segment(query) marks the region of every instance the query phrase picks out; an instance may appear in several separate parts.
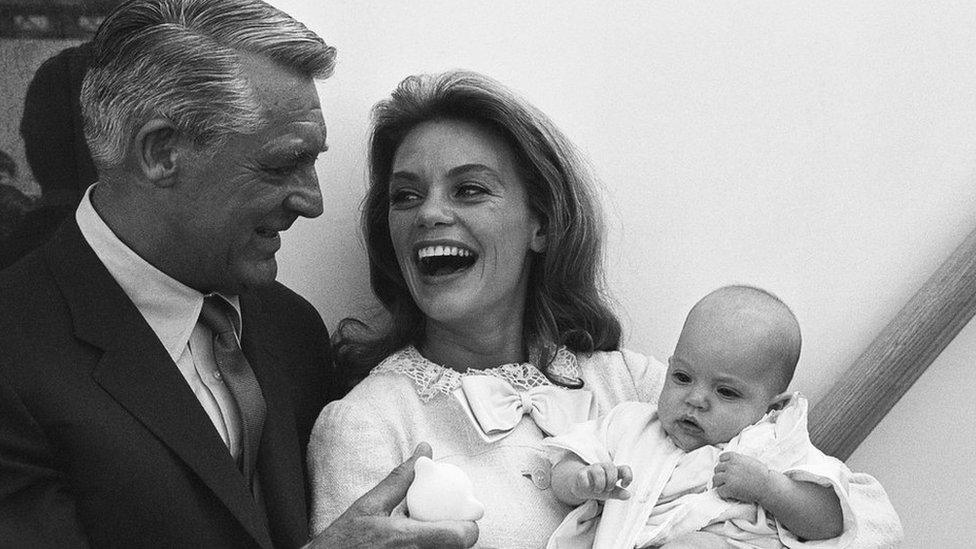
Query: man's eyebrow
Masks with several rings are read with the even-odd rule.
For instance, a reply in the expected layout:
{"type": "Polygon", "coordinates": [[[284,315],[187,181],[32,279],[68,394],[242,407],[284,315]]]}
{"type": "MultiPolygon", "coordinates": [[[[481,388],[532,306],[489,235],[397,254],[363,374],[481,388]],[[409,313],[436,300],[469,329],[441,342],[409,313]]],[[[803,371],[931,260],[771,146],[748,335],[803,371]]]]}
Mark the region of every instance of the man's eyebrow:
{"type": "Polygon", "coordinates": [[[290,134],[290,140],[299,141],[303,144],[310,144],[318,150],[323,151],[327,150],[328,127],[323,123],[317,123],[309,121],[295,123],[289,126],[286,131],[290,134]]]}
{"type": "Polygon", "coordinates": [[[328,150],[328,147],[323,126],[323,132],[300,132],[278,137],[265,145],[264,149],[266,153],[276,155],[282,154],[292,156],[307,155],[313,157],[328,150]]]}

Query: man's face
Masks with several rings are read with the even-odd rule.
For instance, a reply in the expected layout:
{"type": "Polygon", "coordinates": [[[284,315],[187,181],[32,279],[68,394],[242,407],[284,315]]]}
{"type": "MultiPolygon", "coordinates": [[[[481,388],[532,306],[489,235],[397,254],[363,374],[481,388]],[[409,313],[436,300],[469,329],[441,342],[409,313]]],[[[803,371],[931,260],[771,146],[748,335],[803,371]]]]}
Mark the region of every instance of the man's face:
{"type": "Polygon", "coordinates": [[[201,292],[220,291],[237,294],[248,288],[273,283],[277,273],[275,254],[281,246],[280,233],[288,229],[298,217],[316,217],[323,212],[322,198],[314,165],[318,154],[326,150],[326,130],[317,93],[312,80],[285,69],[263,58],[250,56],[244,62],[251,83],[263,108],[268,123],[258,133],[235,135],[214,150],[194,151],[183,147],[178,162],[178,182],[167,205],[172,208],[168,257],[178,258],[183,271],[177,278],[201,292]]]}

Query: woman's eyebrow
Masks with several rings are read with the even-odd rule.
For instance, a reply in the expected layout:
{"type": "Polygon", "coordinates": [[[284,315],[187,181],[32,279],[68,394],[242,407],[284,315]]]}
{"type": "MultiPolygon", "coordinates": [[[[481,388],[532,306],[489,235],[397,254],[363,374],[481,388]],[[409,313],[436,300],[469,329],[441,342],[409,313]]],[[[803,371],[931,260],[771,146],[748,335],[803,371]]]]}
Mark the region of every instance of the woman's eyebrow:
{"type": "Polygon", "coordinates": [[[399,170],[392,173],[390,177],[391,180],[403,180],[412,182],[419,181],[419,176],[412,172],[403,170],[399,170]]]}
{"type": "Polygon", "coordinates": [[[495,177],[497,177],[497,172],[488,166],[478,163],[470,163],[457,166],[448,171],[448,176],[454,176],[468,174],[473,172],[482,173],[495,177]]]}
{"type": "MultiPolygon", "coordinates": [[[[497,172],[493,169],[486,165],[477,163],[470,163],[457,166],[450,169],[447,173],[447,177],[456,177],[473,173],[482,174],[496,180],[500,180],[497,172]]],[[[391,173],[390,180],[402,180],[414,182],[420,180],[420,176],[412,171],[406,170],[398,170],[391,173]]]]}

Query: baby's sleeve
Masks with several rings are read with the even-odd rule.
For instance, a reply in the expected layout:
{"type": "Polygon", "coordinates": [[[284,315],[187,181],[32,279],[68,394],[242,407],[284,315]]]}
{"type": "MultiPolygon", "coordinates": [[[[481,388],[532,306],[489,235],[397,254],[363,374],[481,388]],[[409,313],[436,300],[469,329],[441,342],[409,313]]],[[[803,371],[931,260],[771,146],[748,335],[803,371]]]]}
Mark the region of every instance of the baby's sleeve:
{"type": "Polygon", "coordinates": [[[613,452],[608,443],[608,432],[612,423],[614,414],[612,410],[609,414],[586,422],[576,424],[567,431],[561,435],[544,439],[542,443],[547,449],[550,461],[554,465],[570,454],[574,454],[587,464],[613,462],[613,452]]]}
{"type": "Polygon", "coordinates": [[[630,446],[635,436],[635,431],[640,431],[655,416],[654,407],[641,402],[623,402],[614,407],[609,413],[592,420],[577,424],[561,435],[544,439],[542,444],[549,450],[550,461],[555,464],[569,453],[574,454],[588,464],[611,462],[615,462],[622,448],[630,446]]]}
{"type": "Polygon", "coordinates": [[[896,546],[903,537],[900,521],[880,483],[870,475],[851,472],[844,463],[813,448],[804,462],[783,472],[794,480],[813,483],[833,489],[839,500],[843,515],[843,531],[840,536],[826,540],[802,541],[777,522],[777,527],[781,541],[790,549],[836,548],[859,549],[888,548],[896,546]]]}
{"type": "Polygon", "coordinates": [[[366,402],[350,403],[344,399],[330,403],[322,411],[313,429],[308,450],[309,481],[312,494],[310,529],[314,536],[325,529],[354,502],[373,487],[406,458],[401,449],[398,438],[391,428],[378,419],[383,415],[371,410],[366,402]]]}

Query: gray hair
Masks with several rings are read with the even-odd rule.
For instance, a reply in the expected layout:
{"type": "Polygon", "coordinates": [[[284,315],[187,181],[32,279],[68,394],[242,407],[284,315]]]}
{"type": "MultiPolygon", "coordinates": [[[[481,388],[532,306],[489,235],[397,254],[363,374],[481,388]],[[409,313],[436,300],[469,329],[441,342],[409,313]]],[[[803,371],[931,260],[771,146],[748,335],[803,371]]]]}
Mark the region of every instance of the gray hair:
{"type": "Polygon", "coordinates": [[[93,40],[93,62],[83,82],[81,98],[85,135],[96,164],[101,169],[118,166],[125,156],[128,144],[140,125],[154,117],[165,118],[199,147],[216,146],[233,133],[252,133],[264,124],[264,115],[243,69],[241,53],[258,54],[310,78],[324,79],[331,75],[335,62],[335,50],[302,24],[281,11],[259,0],[130,0],[106,18],[93,40]]]}

